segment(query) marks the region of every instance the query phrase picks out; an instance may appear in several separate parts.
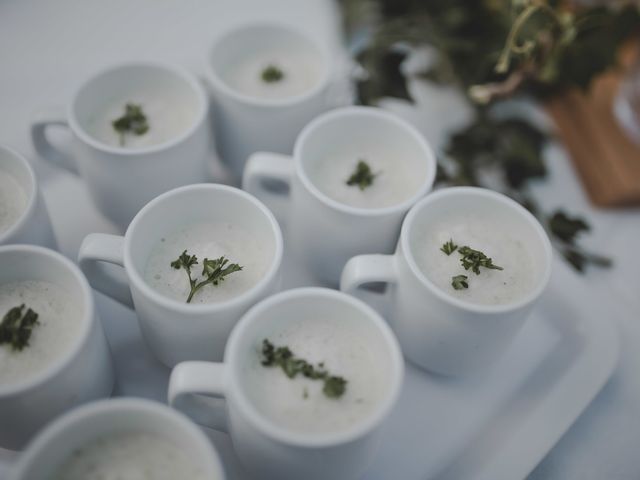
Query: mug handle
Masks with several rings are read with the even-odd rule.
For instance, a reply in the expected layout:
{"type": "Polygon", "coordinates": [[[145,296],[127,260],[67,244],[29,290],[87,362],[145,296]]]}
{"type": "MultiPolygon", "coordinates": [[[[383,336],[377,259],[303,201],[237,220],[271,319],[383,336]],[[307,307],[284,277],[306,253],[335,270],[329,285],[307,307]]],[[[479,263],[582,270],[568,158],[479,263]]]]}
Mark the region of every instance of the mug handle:
{"type": "Polygon", "coordinates": [[[134,308],[130,288],[127,281],[113,272],[104,269],[100,263],[108,263],[124,267],[124,237],[110,234],[90,234],[82,241],[78,256],[79,265],[92,287],[130,308],[134,308]]]}
{"type": "Polygon", "coordinates": [[[244,169],[242,181],[242,189],[254,195],[264,202],[281,224],[285,221],[287,215],[291,185],[294,169],[293,158],[287,155],[265,152],[256,152],[250,156],[244,169]],[[270,189],[269,182],[286,186],[284,190],[278,190],[274,187],[270,189]]]}
{"type": "Polygon", "coordinates": [[[370,254],[356,256],[347,261],[341,275],[340,284],[340,291],[354,296],[358,296],[378,309],[386,312],[387,305],[380,305],[380,300],[390,300],[386,294],[367,292],[359,290],[364,284],[375,282],[380,282],[390,284],[395,284],[398,280],[395,255],[370,254]]]}
{"type": "Polygon", "coordinates": [[[49,126],[61,126],[68,129],[70,128],[62,109],[58,108],[53,108],[40,111],[34,115],[31,126],[31,134],[32,142],[36,151],[42,158],[55,165],[65,169],[75,174],[79,174],[77,168],[73,159],[52,145],[48,139],[46,133],[49,126]]]}
{"type": "Polygon", "coordinates": [[[223,363],[217,363],[197,361],[181,362],[173,368],[170,376],[168,390],[168,403],[174,408],[184,413],[198,424],[228,433],[228,426],[225,408],[225,384],[226,368],[223,363]]]}
{"type": "Polygon", "coordinates": [[[374,282],[397,283],[397,273],[395,255],[369,254],[371,255],[361,255],[353,257],[346,263],[341,276],[340,285],[340,290],[346,293],[353,293],[364,284],[374,282]]]}

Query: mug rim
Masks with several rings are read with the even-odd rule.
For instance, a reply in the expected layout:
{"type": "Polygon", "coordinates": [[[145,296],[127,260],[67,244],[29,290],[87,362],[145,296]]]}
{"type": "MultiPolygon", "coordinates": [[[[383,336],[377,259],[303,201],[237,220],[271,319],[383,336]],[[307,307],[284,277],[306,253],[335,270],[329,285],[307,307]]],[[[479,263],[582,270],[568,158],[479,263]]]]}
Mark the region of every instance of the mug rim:
{"type": "Polygon", "coordinates": [[[33,215],[36,208],[36,201],[38,194],[38,182],[32,167],[25,157],[13,149],[4,144],[0,144],[0,151],[3,151],[25,170],[31,184],[31,193],[29,196],[26,207],[16,221],[6,230],[0,234],[0,245],[4,244],[26,224],[29,218],[33,215]]]}
{"type": "Polygon", "coordinates": [[[241,319],[231,333],[225,349],[224,364],[230,371],[226,378],[227,391],[233,396],[244,416],[254,427],[268,437],[288,445],[299,447],[315,448],[342,445],[363,437],[370,433],[382,424],[396,404],[402,389],[405,374],[404,360],[399,343],[388,324],[379,313],[362,301],[342,292],[322,287],[303,287],[284,291],[271,296],[252,307],[241,319]],[[390,380],[391,390],[372,414],[353,427],[344,431],[319,434],[308,434],[289,430],[276,424],[258,410],[243,392],[236,370],[237,346],[242,339],[255,323],[259,322],[263,313],[274,305],[287,302],[302,297],[318,297],[347,303],[363,312],[371,321],[386,342],[393,365],[391,369],[390,380]]]}
{"type": "Polygon", "coordinates": [[[316,117],[303,128],[296,140],[294,147],[293,156],[296,173],[307,191],[311,193],[317,200],[334,210],[353,215],[365,217],[371,217],[382,216],[407,211],[420,199],[432,190],[436,174],[436,157],[430,145],[421,133],[413,125],[396,115],[378,107],[362,106],[348,106],[331,110],[316,117]],[[389,206],[377,208],[367,208],[351,206],[333,199],[318,189],[308,176],[303,165],[302,150],[309,137],[315,134],[316,130],[323,125],[345,116],[355,117],[360,116],[372,116],[395,124],[412,137],[417,143],[425,155],[427,166],[427,171],[424,181],[412,196],[402,202],[389,206]]]}
{"type": "Polygon", "coordinates": [[[44,247],[22,244],[0,246],[0,254],[7,252],[24,252],[47,256],[60,264],[63,268],[67,268],[80,285],[80,294],[85,302],[85,308],[81,316],[81,328],[76,337],[67,350],[42,371],[27,380],[7,385],[0,385],[0,398],[20,394],[35,388],[55,377],[68,367],[71,362],[77,357],[87,342],[93,326],[93,322],[97,320],[94,298],[87,280],[78,267],[70,260],[58,252],[44,247]]]}
{"type": "Polygon", "coordinates": [[[189,71],[176,64],[154,60],[133,60],[123,62],[113,63],[96,71],[82,81],[73,94],[72,99],[67,108],[67,115],[71,129],[78,138],[95,149],[120,157],[127,157],[127,161],[132,157],[142,156],[167,150],[183,142],[192,136],[197,129],[203,124],[207,117],[209,107],[208,102],[208,97],[204,88],[189,71]],[[163,142],[153,145],[137,148],[129,148],[109,145],[96,139],[88,133],[79,121],[76,115],[76,110],[79,94],[86,86],[98,78],[112,72],[136,67],[161,69],[179,78],[192,89],[198,100],[198,111],[194,120],[187,129],[175,137],[163,142]]]}
{"type": "MultiPolygon", "coordinates": [[[[124,413],[145,413],[161,418],[164,423],[172,422],[174,427],[178,425],[185,433],[207,450],[209,455],[201,458],[203,466],[215,471],[220,479],[224,480],[226,477],[223,465],[217,450],[202,431],[183,414],[163,404],[146,399],[129,397],[121,397],[94,401],[71,410],[57,418],[42,430],[27,446],[15,465],[15,475],[19,478],[25,471],[51,443],[62,437],[71,429],[76,428],[88,419],[96,417],[107,417],[124,413]]],[[[99,434],[92,438],[99,438],[99,434]]]]}
{"type": "Polygon", "coordinates": [[[200,183],[175,188],[158,196],[146,204],[136,215],[129,225],[124,235],[124,268],[131,282],[149,300],[167,310],[183,314],[212,313],[235,308],[245,303],[254,297],[275,279],[281,266],[283,254],[283,239],[280,227],[272,212],[259,200],[251,194],[237,188],[227,185],[208,183],[200,183]],[[229,299],[218,302],[199,304],[188,304],[165,296],[148,285],[134,264],[131,252],[131,243],[137,227],[147,213],[158,205],[170,198],[192,190],[220,191],[245,198],[260,210],[267,218],[272,229],[274,238],[274,253],[270,266],[257,283],[247,290],[229,299]]]}
{"type": "Polygon", "coordinates": [[[205,66],[208,78],[215,88],[227,96],[244,105],[267,108],[280,107],[289,107],[303,102],[315,96],[327,87],[330,82],[332,67],[331,60],[326,48],[322,47],[321,44],[301,29],[281,21],[269,20],[258,20],[260,21],[243,22],[227,29],[215,37],[207,51],[205,66]],[[235,34],[257,28],[267,28],[286,31],[305,39],[319,53],[325,65],[322,76],[313,88],[296,95],[280,98],[262,98],[242,93],[229,86],[221,77],[213,64],[213,58],[214,52],[218,45],[235,34]]]}
{"type": "Polygon", "coordinates": [[[430,194],[416,204],[407,214],[402,224],[400,236],[400,243],[405,254],[404,256],[411,271],[421,284],[444,302],[467,311],[483,314],[498,314],[518,310],[533,302],[542,294],[550,279],[552,259],[552,249],[550,241],[543,227],[533,215],[520,204],[503,194],[485,188],[462,186],[460,187],[447,187],[430,194]],[[536,233],[545,253],[543,264],[543,272],[535,287],[518,301],[504,304],[491,305],[479,304],[459,299],[445,292],[431,281],[417,265],[409,240],[411,231],[419,213],[430,204],[444,197],[457,196],[460,195],[473,195],[490,198],[499,202],[507,208],[515,211],[530,224],[536,233]]]}

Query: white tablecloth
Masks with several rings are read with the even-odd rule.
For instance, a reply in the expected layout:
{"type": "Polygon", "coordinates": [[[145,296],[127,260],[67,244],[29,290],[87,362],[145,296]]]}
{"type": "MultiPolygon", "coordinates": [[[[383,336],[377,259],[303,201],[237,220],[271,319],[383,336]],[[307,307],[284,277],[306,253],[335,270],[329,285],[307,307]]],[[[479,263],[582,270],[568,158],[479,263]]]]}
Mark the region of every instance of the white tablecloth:
{"type": "MultiPolygon", "coordinates": [[[[148,58],[175,62],[202,74],[205,52],[215,32],[224,26],[254,18],[275,18],[301,26],[319,40],[337,48],[339,27],[336,21],[334,5],[327,0],[112,0],[103,2],[84,0],[37,1],[33,0],[6,0],[0,3],[0,143],[9,145],[25,154],[36,168],[59,237],[80,239],[92,231],[113,232],[114,228],[105,220],[98,220],[82,183],[73,176],[44,164],[38,159],[30,143],[28,125],[32,113],[42,107],[65,104],[80,81],[99,67],[122,60],[148,58]],[[73,205],[59,199],[71,196],[77,198],[73,205]]],[[[554,144],[546,151],[551,173],[549,180],[536,186],[535,190],[545,207],[566,206],[569,210],[585,214],[596,228],[586,243],[595,249],[612,254],[616,260],[616,267],[609,271],[593,271],[584,277],[584,297],[593,289],[604,289],[611,314],[602,322],[617,322],[622,336],[621,361],[616,373],[593,403],[533,473],[530,479],[595,480],[630,480],[640,478],[640,283],[640,256],[636,250],[640,236],[640,210],[612,211],[596,210],[590,206],[562,147],[554,144]]],[[[466,117],[464,107],[452,110],[447,91],[423,86],[417,90],[418,108],[392,101],[383,104],[414,122],[435,145],[440,145],[447,126],[460,124],[466,117]]],[[[75,259],[80,240],[60,244],[63,253],[75,259]]]]}

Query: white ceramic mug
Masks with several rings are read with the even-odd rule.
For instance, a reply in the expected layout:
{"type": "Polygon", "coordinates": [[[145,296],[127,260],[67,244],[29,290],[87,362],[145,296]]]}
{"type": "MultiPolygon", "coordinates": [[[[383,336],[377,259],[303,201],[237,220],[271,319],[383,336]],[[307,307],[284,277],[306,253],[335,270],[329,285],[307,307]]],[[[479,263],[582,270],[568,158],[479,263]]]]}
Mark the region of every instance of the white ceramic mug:
{"type": "Polygon", "coordinates": [[[343,266],[350,257],[362,253],[391,253],[396,243],[402,219],[409,208],[431,189],[436,174],[436,161],[431,149],[421,134],[411,125],[394,115],[377,108],[365,107],[347,107],[329,112],[317,118],[304,128],[296,142],[293,157],[259,152],[251,157],[244,172],[243,188],[263,200],[283,223],[292,247],[298,254],[299,259],[317,279],[330,286],[337,286],[343,266]],[[371,142],[380,142],[410,157],[414,163],[415,176],[422,176],[419,188],[403,202],[385,208],[359,208],[340,203],[321,192],[310,177],[309,168],[312,163],[320,160],[331,151],[342,148],[352,149],[354,145],[366,145],[371,142]],[[275,191],[268,184],[276,181],[288,185],[288,190],[275,191]]]}
{"type": "Polygon", "coordinates": [[[150,434],[163,438],[184,449],[184,453],[198,466],[207,480],[225,480],[225,474],[218,454],[208,439],[195,425],[182,415],[163,405],[143,399],[123,398],[96,402],[72,411],[56,420],[40,433],[19,458],[10,473],[8,480],[50,480],[74,451],[98,439],[111,434],[133,432],[150,434]]]}
{"type": "MultiPolygon", "coordinates": [[[[55,249],[57,246],[47,208],[43,200],[34,171],[26,159],[15,151],[5,146],[0,145],[0,173],[7,173],[16,181],[26,196],[26,205],[21,215],[5,230],[0,232],[0,245],[13,244],[34,244],[55,249]]],[[[4,194],[0,191],[0,197],[4,194]]],[[[4,207],[0,206],[0,210],[4,207]]]]}
{"type": "MultiPolygon", "coordinates": [[[[82,324],[78,334],[67,351],[49,365],[46,369],[29,379],[15,384],[0,385],[0,447],[12,449],[21,449],[35,432],[56,416],[80,404],[110,395],[114,382],[114,373],[108,346],[94,304],[93,294],[85,278],[76,265],[58,253],[41,247],[22,245],[0,246],[0,284],[25,280],[47,281],[58,285],[70,294],[80,305],[82,312],[80,319],[82,324]]],[[[3,317],[5,312],[0,312],[3,317]]]]}
{"type": "MultiPolygon", "coordinates": [[[[99,72],[84,82],[76,91],[66,113],[58,109],[45,110],[36,114],[31,127],[31,136],[35,148],[42,158],[79,174],[87,183],[89,192],[100,212],[123,228],[146,203],[158,195],[175,187],[205,181],[207,177],[208,160],[211,138],[208,122],[208,99],[205,91],[196,78],[181,68],[160,62],[143,61],[116,65],[99,72]],[[109,145],[100,141],[90,134],[90,126],[98,112],[103,112],[115,98],[119,101],[131,89],[143,91],[153,88],[159,92],[173,92],[191,111],[188,125],[176,136],[163,142],[148,146],[133,148],[109,145]],[[62,126],[70,129],[74,136],[75,158],[69,158],[48,141],[46,133],[50,126],[62,126]]],[[[150,132],[153,128],[153,118],[149,118],[150,132]]]]}
{"type": "Polygon", "coordinates": [[[532,214],[514,201],[503,195],[489,190],[471,187],[452,187],[430,194],[411,209],[404,220],[396,252],[392,255],[360,255],[349,260],[342,273],[341,290],[355,295],[359,287],[371,282],[384,282],[388,284],[385,295],[390,307],[389,318],[406,357],[427,370],[446,375],[462,375],[485,371],[500,358],[521,327],[548,283],[551,269],[551,246],[545,231],[532,214]],[[469,212],[483,212],[498,219],[509,228],[521,232],[520,238],[526,238],[537,269],[533,288],[521,299],[512,303],[497,305],[481,305],[461,300],[448,294],[433,284],[416,263],[414,251],[420,244],[419,230],[454,210],[469,212]]]}
{"type": "Polygon", "coordinates": [[[278,23],[262,21],[237,27],[221,35],[214,41],[206,60],[207,76],[213,95],[216,136],[216,142],[220,156],[236,177],[240,178],[249,155],[257,151],[271,151],[290,154],[296,137],[305,124],[319,114],[342,103],[346,103],[348,97],[346,92],[340,100],[340,83],[335,79],[334,66],[326,50],[315,42],[308,34],[290,26],[278,23]],[[304,92],[281,98],[264,98],[241,91],[233,80],[228,79],[225,74],[229,68],[251,55],[256,55],[269,49],[280,50],[309,59],[318,69],[316,83],[304,92]]]}
{"type": "Polygon", "coordinates": [[[147,345],[159,360],[170,367],[183,360],[221,360],[227,338],[236,322],[251,306],[280,288],[280,268],[282,257],[282,235],[277,222],[269,210],[251,195],[233,187],[211,184],[201,184],[177,188],[158,197],[145,206],[132,221],[124,237],[105,234],[92,234],[86,237],[81,246],[78,257],[79,263],[93,287],[130,307],[134,307],[139,318],[142,335],[147,345]],[[166,297],[151,287],[144,279],[144,270],[151,250],[161,238],[183,227],[208,220],[239,225],[252,232],[266,244],[270,244],[273,256],[265,275],[250,289],[228,300],[206,304],[190,304],[166,297]],[[124,267],[128,282],[100,267],[103,261],[124,267]]]}
{"type": "Polygon", "coordinates": [[[376,452],[382,425],[396,402],[403,383],[404,365],[398,343],[390,329],[378,314],[361,301],[336,291],[322,288],[300,288],[274,295],[254,307],[243,317],[231,334],[225,353],[224,363],[184,362],[174,368],[170,378],[168,395],[170,404],[186,413],[199,423],[230,433],[235,450],[245,467],[258,478],[283,480],[346,479],[358,478],[366,469],[376,452]],[[309,315],[309,311],[318,316],[348,316],[349,320],[358,323],[378,348],[380,357],[388,367],[388,390],[372,414],[347,430],[311,435],[291,431],[277,424],[259,411],[247,395],[243,369],[249,358],[249,352],[258,351],[264,338],[270,334],[274,326],[296,322],[302,316],[309,315]]]}

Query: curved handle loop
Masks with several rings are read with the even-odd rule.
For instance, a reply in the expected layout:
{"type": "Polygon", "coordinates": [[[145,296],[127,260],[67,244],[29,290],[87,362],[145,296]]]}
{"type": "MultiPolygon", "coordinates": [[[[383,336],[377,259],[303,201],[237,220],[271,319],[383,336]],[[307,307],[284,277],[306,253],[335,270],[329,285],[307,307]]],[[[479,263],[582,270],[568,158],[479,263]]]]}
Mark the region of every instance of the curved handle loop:
{"type": "Polygon", "coordinates": [[[110,263],[124,268],[124,237],[107,234],[90,234],[82,241],[78,256],[78,263],[92,287],[130,308],[134,308],[129,285],[125,277],[116,274],[121,272],[115,272],[104,269],[102,263],[110,263]]]}
{"type": "Polygon", "coordinates": [[[294,166],[292,157],[279,154],[264,152],[258,152],[251,155],[247,162],[243,173],[242,188],[257,197],[267,205],[281,224],[285,223],[289,207],[289,197],[294,166]]]}
{"type": "Polygon", "coordinates": [[[390,255],[373,254],[371,255],[362,255],[353,257],[348,261],[343,269],[340,282],[340,290],[351,295],[359,298],[369,304],[386,318],[391,320],[392,316],[390,310],[392,298],[389,294],[390,291],[388,287],[384,293],[367,291],[361,288],[367,284],[372,283],[379,283],[394,284],[398,282],[396,263],[396,259],[394,255],[390,255]]]}
{"type": "Polygon", "coordinates": [[[170,377],[168,391],[168,403],[173,407],[183,412],[197,423],[224,432],[228,432],[224,384],[225,382],[226,368],[224,364],[198,361],[181,362],[173,368],[170,377]]]}
{"type": "Polygon", "coordinates": [[[77,166],[72,158],[55,147],[51,143],[48,139],[46,134],[48,127],[55,125],[70,128],[63,110],[59,108],[53,108],[38,112],[34,115],[31,126],[31,136],[34,147],[38,154],[45,160],[69,171],[74,174],[78,174],[77,166]]]}
{"type": "Polygon", "coordinates": [[[351,258],[346,264],[341,275],[340,286],[340,290],[346,293],[352,294],[362,286],[368,283],[377,282],[392,283],[396,283],[397,279],[395,260],[394,255],[390,255],[373,254],[371,255],[361,255],[351,258]]]}

